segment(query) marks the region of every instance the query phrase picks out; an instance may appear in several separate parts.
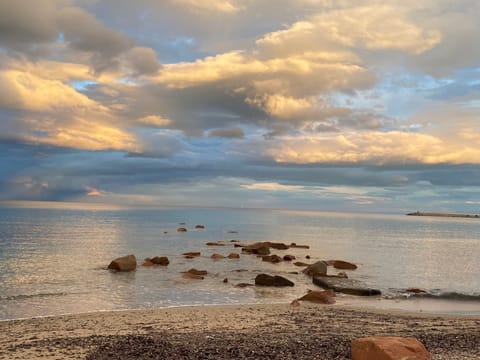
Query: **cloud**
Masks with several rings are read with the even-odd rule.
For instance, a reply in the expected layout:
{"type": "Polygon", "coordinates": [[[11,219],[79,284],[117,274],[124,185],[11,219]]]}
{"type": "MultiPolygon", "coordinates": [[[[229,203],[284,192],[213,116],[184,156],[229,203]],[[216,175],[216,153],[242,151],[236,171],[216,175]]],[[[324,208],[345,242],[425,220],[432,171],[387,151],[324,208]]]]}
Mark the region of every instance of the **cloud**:
{"type": "Polygon", "coordinates": [[[159,70],[161,66],[156,57],[156,53],[153,49],[144,47],[136,47],[131,49],[127,55],[127,57],[132,67],[133,71],[135,75],[143,75],[154,74],[159,70]]]}
{"type": "Polygon", "coordinates": [[[467,163],[478,164],[480,157],[480,148],[476,142],[477,137],[470,142],[458,143],[447,138],[439,138],[431,135],[396,131],[384,132],[370,131],[368,132],[346,132],[337,135],[333,134],[299,136],[293,137],[281,137],[276,141],[258,142],[250,147],[254,156],[263,150],[264,155],[268,156],[280,163],[321,164],[356,164],[381,166],[391,164],[463,164],[467,163]]]}
{"type": "Polygon", "coordinates": [[[236,128],[216,129],[212,130],[208,133],[208,137],[212,138],[213,137],[234,138],[243,138],[245,135],[242,129],[237,127],[236,128]]]}
{"type": "Polygon", "coordinates": [[[233,1],[229,0],[171,0],[174,4],[178,4],[186,7],[191,10],[202,12],[210,12],[233,13],[239,11],[239,7],[233,1]]]}

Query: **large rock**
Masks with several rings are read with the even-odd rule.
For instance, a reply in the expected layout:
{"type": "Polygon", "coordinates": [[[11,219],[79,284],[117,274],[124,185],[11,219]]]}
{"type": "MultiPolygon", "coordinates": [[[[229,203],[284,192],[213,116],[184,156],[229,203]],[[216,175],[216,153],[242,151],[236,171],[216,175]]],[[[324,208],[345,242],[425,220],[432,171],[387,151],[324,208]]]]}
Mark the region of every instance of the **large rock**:
{"type": "Polygon", "coordinates": [[[110,269],[120,271],[134,271],[136,268],[137,264],[136,257],[133,255],[126,255],[128,256],[120,257],[115,259],[109,264],[108,269],[110,269]]]}
{"type": "Polygon", "coordinates": [[[277,275],[273,276],[266,274],[260,274],[255,278],[255,285],[264,286],[282,287],[289,286],[294,286],[294,283],[287,279],[283,277],[277,275]]]}
{"type": "Polygon", "coordinates": [[[431,356],[421,342],[412,337],[407,338],[399,337],[367,337],[352,340],[351,349],[352,360],[430,360],[431,356]]]}
{"type": "Polygon", "coordinates": [[[310,265],[305,269],[304,268],[303,273],[309,276],[314,276],[317,274],[326,274],[327,272],[327,267],[326,263],[322,261],[319,261],[315,263],[310,265]]]}
{"type": "Polygon", "coordinates": [[[315,303],[324,304],[334,304],[335,302],[335,292],[332,290],[327,290],[323,291],[311,291],[306,294],[297,300],[302,301],[307,301],[315,303]]]}
{"type": "Polygon", "coordinates": [[[346,278],[322,278],[313,276],[312,282],[316,285],[325,289],[329,289],[333,290],[338,293],[343,293],[351,295],[362,296],[372,296],[381,295],[381,291],[377,289],[365,288],[359,287],[358,284],[353,282],[346,278]]]}
{"type": "Polygon", "coordinates": [[[336,260],[334,261],[333,262],[333,267],[337,269],[344,270],[353,270],[357,269],[357,265],[356,265],[352,263],[340,260],[336,260]]]}

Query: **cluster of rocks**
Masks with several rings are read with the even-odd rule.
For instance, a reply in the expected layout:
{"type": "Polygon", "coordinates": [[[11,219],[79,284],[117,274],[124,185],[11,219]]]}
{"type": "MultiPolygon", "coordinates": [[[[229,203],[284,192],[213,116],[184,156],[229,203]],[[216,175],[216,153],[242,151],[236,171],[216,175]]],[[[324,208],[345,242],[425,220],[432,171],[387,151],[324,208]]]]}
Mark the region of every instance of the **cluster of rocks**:
{"type": "MultiPolygon", "coordinates": [[[[310,264],[296,260],[296,256],[291,254],[279,255],[270,253],[274,250],[284,251],[291,249],[309,249],[309,245],[299,245],[295,243],[288,244],[277,242],[257,242],[250,244],[242,244],[233,239],[229,242],[236,248],[240,248],[243,254],[257,256],[261,261],[276,264],[282,262],[289,262],[296,266],[303,267],[302,273],[312,278],[312,283],[325,290],[322,291],[311,291],[295,301],[291,304],[298,306],[300,301],[307,301],[315,303],[330,304],[335,303],[335,293],[341,293],[359,296],[368,296],[381,295],[380,290],[360,287],[358,283],[348,278],[346,271],[351,271],[357,269],[357,265],[343,260],[318,261],[310,264]],[[339,270],[346,270],[333,274],[327,273],[329,267],[339,270]]],[[[291,287],[296,285],[290,280],[280,275],[260,273],[254,280],[254,284],[243,283],[235,285],[239,287],[256,286],[291,287]]],[[[134,271],[138,265],[134,255],[128,255],[113,260],[107,268],[117,271],[134,271]]],[[[142,266],[167,266],[170,262],[167,256],[156,256],[152,258],[146,258],[142,266]]],[[[182,278],[203,280],[208,271],[191,269],[182,273],[182,278]]],[[[233,252],[226,255],[215,253],[209,256],[212,260],[233,259],[240,259],[240,254],[233,252]]],[[[201,256],[201,252],[184,252],[182,256],[187,259],[193,259],[201,256]]],[[[228,244],[223,241],[212,241],[205,244],[210,247],[222,247],[228,244]]],[[[196,228],[203,229],[204,225],[197,225],[196,228]]],[[[228,283],[228,279],[224,279],[223,283],[228,283]]],[[[184,231],[184,227],[177,230],[184,231]]],[[[311,259],[307,254],[306,259],[311,259]]]]}

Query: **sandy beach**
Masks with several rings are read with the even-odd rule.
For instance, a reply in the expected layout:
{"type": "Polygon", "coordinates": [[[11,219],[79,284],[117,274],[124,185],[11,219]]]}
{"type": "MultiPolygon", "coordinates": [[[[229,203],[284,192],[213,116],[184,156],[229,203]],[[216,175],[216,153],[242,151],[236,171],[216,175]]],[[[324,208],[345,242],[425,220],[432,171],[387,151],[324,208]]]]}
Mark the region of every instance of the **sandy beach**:
{"type": "Polygon", "coordinates": [[[373,335],[413,336],[422,341],[435,359],[480,359],[480,316],[431,315],[427,314],[357,308],[339,305],[319,305],[302,302],[299,308],[288,304],[224,306],[204,306],[94,313],[7,321],[0,322],[0,359],[230,359],[350,359],[350,341],[355,338],[373,335]]]}

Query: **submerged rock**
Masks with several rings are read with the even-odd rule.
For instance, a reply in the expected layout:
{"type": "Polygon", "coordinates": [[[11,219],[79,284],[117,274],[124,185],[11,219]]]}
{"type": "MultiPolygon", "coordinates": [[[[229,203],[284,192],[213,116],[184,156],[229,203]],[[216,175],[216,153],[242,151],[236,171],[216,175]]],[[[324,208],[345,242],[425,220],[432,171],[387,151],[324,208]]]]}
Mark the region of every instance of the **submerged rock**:
{"type": "Polygon", "coordinates": [[[182,254],[185,258],[191,259],[192,258],[198,257],[202,254],[199,252],[187,252],[182,254]]]}
{"type": "Polygon", "coordinates": [[[269,246],[274,249],[279,250],[285,250],[289,249],[289,246],[283,243],[269,242],[269,246]]]}
{"type": "Polygon", "coordinates": [[[187,229],[183,227],[179,228],[178,227],[177,232],[187,232],[187,229]]]}
{"type": "Polygon", "coordinates": [[[337,269],[344,270],[353,270],[357,269],[357,265],[354,264],[346,261],[339,260],[335,260],[334,262],[333,260],[333,267],[337,269]]]}
{"type": "Polygon", "coordinates": [[[284,255],[283,258],[284,261],[292,261],[296,259],[297,258],[293,255],[284,255]]]}
{"type": "Polygon", "coordinates": [[[195,229],[205,229],[205,226],[200,224],[199,224],[195,226],[195,229]]]}
{"type": "Polygon", "coordinates": [[[109,264],[108,269],[119,271],[124,271],[126,272],[135,270],[137,265],[136,258],[134,255],[126,255],[128,256],[120,257],[115,259],[109,264]]]}
{"type": "Polygon", "coordinates": [[[224,256],[220,254],[214,253],[216,254],[213,254],[209,257],[212,259],[217,260],[221,259],[225,259],[225,256],[224,256]]]}
{"type": "Polygon", "coordinates": [[[192,268],[185,272],[183,272],[184,274],[201,275],[206,275],[209,273],[205,270],[198,270],[194,268],[192,268]]]}
{"type": "Polygon", "coordinates": [[[293,242],[290,244],[290,248],[295,248],[308,249],[311,248],[307,245],[297,245],[297,244],[293,242]]]}
{"type": "Polygon", "coordinates": [[[273,254],[274,255],[270,255],[262,256],[262,261],[267,262],[274,263],[278,263],[282,261],[282,258],[277,255],[273,254]]]}
{"type": "Polygon", "coordinates": [[[230,253],[227,257],[230,259],[239,259],[240,257],[241,256],[237,253],[230,253]]]}
{"type": "Polygon", "coordinates": [[[294,286],[293,282],[283,277],[276,275],[274,276],[262,273],[262,274],[257,275],[255,279],[255,285],[264,286],[282,287],[289,286],[294,286]]]}
{"type": "Polygon", "coordinates": [[[157,256],[149,260],[154,264],[164,266],[166,266],[170,264],[168,257],[163,256],[161,257],[157,256]]]}

